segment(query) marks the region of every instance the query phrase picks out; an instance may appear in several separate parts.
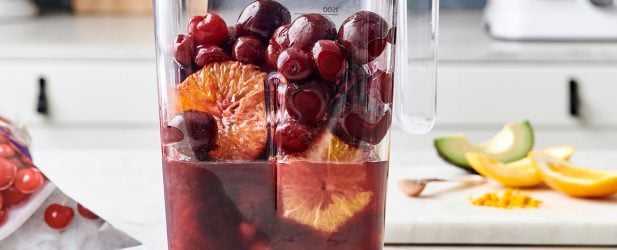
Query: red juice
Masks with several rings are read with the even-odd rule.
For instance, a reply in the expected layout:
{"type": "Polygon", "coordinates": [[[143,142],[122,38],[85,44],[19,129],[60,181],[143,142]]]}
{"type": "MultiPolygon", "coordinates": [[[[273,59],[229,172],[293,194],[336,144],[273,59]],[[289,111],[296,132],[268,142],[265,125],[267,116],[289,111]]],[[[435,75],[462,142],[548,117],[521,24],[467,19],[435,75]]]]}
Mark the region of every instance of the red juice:
{"type": "Polygon", "coordinates": [[[238,163],[194,163],[165,160],[164,164],[168,235],[170,250],[196,249],[262,250],[342,249],[365,250],[382,249],[387,171],[387,162],[348,164],[311,163],[299,161],[279,164],[264,162],[238,163]]]}

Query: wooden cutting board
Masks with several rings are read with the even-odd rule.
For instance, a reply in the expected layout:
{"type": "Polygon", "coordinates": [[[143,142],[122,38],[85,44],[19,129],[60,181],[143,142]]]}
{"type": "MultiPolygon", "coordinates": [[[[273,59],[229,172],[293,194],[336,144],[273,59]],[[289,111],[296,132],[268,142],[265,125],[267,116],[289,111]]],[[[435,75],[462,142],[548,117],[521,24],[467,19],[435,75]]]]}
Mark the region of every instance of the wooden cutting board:
{"type": "Polygon", "coordinates": [[[148,14],[152,12],[152,0],[72,0],[72,6],[75,13],[80,15],[87,14],[148,14]]]}
{"type": "Polygon", "coordinates": [[[459,175],[463,172],[444,164],[421,167],[407,167],[395,163],[391,166],[386,219],[386,243],[447,244],[478,244],[497,245],[501,244],[528,245],[590,245],[617,246],[617,196],[606,200],[588,200],[571,198],[546,188],[524,192],[544,202],[539,209],[515,209],[509,210],[472,206],[469,201],[469,197],[478,197],[487,192],[501,192],[504,188],[493,182],[473,187],[467,187],[449,183],[432,184],[427,187],[423,198],[408,198],[398,190],[397,181],[404,178],[443,177],[459,175]]]}

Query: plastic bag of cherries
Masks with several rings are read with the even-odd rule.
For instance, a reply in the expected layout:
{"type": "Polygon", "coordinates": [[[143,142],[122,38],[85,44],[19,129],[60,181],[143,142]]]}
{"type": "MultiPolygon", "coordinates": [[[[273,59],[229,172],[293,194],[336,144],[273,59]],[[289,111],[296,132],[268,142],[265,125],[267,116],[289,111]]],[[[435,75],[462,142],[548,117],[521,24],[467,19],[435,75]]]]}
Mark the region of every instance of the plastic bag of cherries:
{"type": "Polygon", "coordinates": [[[83,205],[76,202],[59,190],[36,166],[33,161],[28,147],[31,140],[26,128],[0,116],[0,250],[9,249],[118,249],[140,245],[137,241],[124,233],[115,229],[102,219],[83,205]]]}

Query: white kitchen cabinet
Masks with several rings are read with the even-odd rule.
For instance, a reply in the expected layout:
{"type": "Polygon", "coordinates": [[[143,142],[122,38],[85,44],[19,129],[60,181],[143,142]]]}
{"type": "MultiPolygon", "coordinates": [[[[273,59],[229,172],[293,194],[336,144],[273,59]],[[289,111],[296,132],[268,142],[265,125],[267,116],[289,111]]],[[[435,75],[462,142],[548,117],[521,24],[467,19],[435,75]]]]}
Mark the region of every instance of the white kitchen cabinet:
{"type": "Polygon", "coordinates": [[[102,125],[156,125],[158,112],[156,78],[154,62],[146,61],[116,60],[87,60],[83,61],[71,60],[35,60],[21,61],[17,60],[5,61],[0,60],[0,113],[18,117],[28,125],[102,125]],[[42,78],[45,82],[45,95],[49,111],[48,114],[37,113],[36,109],[41,91],[39,83],[42,78]]]}
{"type": "MultiPolygon", "coordinates": [[[[0,96],[0,114],[12,117],[18,116],[29,125],[46,127],[50,125],[77,125],[83,127],[112,125],[116,127],[157,126],[157,101],[152,19],[148,17],[77,17],[66,15],[44,15],[39,18],[0,25],[0,96]],[[45,116],[35,113],[39,90],[38,83],[40,76],[46,79],[50,114],[45,116]]],[[[597,128],[617,128],[617,116],[613,110],[617,105],[617,55],[617,42],[591,43],[510,42],[493,40],[482,29],[481,12],[443,12],[441,16],[441,36],[440,43],[437,129],[463,128],[492,129],[512,120],[529,119],[540,129],[571,128],[593,130],[597,128]],[[578,117],[570,115],[571,97],[569,87],[571,80],[577,81],[581,109],[578,117]]]]}
{"type": "Polygon", "coordinates": [[[480,125],[502,124],[512,120],[531,119],[535,125],[549,127],[582,127],[589,126],[598,127],[617,126],[617,95],[617,65],[599,64],[590,65],[584,64],[534,63],[520,64],[457,63],[441,65],[439,75],[438,98],[438,123],[442,125],[480,125]],[[571,85],[576,86],[577,90],[571,90],[571,85]],[[578,109],[578,113],[571,109],[578,109]]]}

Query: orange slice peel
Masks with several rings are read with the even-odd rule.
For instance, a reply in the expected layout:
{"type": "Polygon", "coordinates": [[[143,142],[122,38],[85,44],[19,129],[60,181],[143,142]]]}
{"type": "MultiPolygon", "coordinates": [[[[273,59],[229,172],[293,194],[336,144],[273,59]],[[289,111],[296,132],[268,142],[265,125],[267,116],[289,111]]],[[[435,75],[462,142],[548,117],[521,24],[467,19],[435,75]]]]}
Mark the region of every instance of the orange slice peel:
{"type": "Polygon", "coordinates": [[[175,86],[176,100],[176,112],[183,112],[189,110],[203,111],[214,116],[217,121],[218,131],[217,148],[209,153],[210,158],[215,160],[234,161],[248,161],[257,159],[262,153],[267,143],[267,130],[264,88],[264,81],[266,74],[254,66],[231,61],[215,63],[207,65],[201,70],[191,75],[183,82],[175,86]]]}

